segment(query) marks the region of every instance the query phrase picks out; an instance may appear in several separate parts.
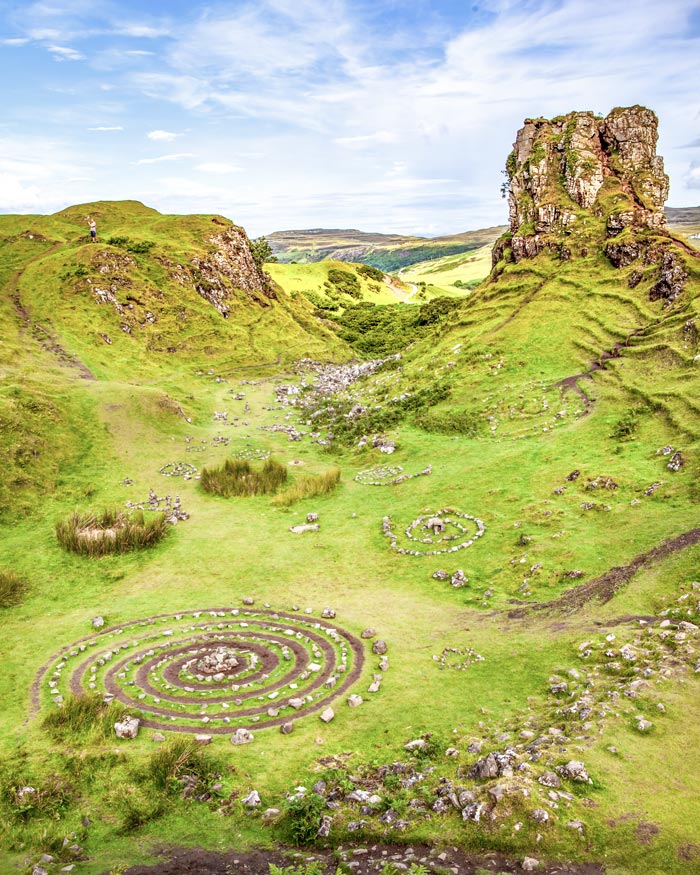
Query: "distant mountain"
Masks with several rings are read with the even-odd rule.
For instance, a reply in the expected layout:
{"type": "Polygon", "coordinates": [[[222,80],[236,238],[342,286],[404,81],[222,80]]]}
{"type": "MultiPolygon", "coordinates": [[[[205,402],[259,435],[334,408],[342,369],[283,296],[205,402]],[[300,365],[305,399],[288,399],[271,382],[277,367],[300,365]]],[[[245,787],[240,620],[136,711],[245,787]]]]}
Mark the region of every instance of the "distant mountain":
{"type": "Polygon", "coordinates": [[[362,232],[354,229],[317,229],[278,231],[266,236],[278,260],[284,263],[297,262],[301,263],[331,260],[366,263],[387,272],[395,271],[407,266],[431,259],[472,251],[493,243],[506,229],[505,225],[434,238],[362,232]]]}
{"type": "Polygon", "coordinates": [[[700,206],[695,207],[675,208],[666,207],[664,211],[666,216],[667,222],[669,226],[700,225],[700,206]]]}

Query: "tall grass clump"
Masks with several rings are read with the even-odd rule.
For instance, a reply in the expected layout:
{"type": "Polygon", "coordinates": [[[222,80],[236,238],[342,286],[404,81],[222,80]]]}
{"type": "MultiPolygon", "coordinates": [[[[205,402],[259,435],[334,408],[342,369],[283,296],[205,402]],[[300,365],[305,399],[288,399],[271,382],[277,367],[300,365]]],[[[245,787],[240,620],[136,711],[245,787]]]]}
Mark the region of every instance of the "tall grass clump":
{"type": "Polygon", "coordinates": [[[271,459],[267,460],[262,469],[258,471],[252,468],[248,460],[228,459],[221,468],[202,468],[200,484],[206,492],[223,496],[227,498],[235,496],[250,496],[274,493],[287,479],[288,472],[285,466],[271,459]]]}
{"type": "Polygon", "coordinates": [[[64,741],[89,735],[96,741],[111,738],[114,733],[114,724],[123,718],[125,711],[124,707],[114,702],[105,703],[102,694],[93,692],[67,696],[61,706],[49,712],[42,721],[42,726],[55,741],[64,741]]]}
{"type": "Polygon", "coordinates": [[[60,545],[69,551],[94,557],[150,547],[157,543],[166,535],[167,527],[165,514],[159,513],[146,520],[143,513],[139,511],[128,514],[121,510],[107,509],[100,515],[91,512],[83,513],[75,512],[66,519],[59,521],[56,525],[56,536],[60,545]]]}
{"type": "Polygon", "coordinates": [[[206,789],[211,781],[218,776],[216,762],[196,742],[186,738],[177,738],[165,744],[150,756],[138,776],[139,781],[155,787],[158,791],[171,792],[175,790],[182,790],[181,778],[186,775],[196,779],[199,791],[206,789]]]}
{"type": "Polygon", "coordinates": [[[273,498],[273,504],[286,507],[304,499],[325,495],[331,493],[339,483],[341,478],[341,469],[333,468],[317,476],[307,476],[299,478],[288,488],[273,498]]]}
{"type": "Polygon", "coordinates": [[[23,595],[26,591],[27,587],[27,581],[15,572],[7,569],[0,569],[0,608],[6,608],[14,606],[20,603],[23,595]]]}

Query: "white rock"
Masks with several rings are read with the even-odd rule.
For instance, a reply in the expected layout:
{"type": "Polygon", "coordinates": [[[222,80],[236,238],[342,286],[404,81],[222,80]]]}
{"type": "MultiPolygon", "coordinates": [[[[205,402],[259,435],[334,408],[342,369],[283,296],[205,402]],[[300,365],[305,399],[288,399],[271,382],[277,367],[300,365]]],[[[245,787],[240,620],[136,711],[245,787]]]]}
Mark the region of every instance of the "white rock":
{"type": "Polygon", "coordinates": [[[125,739],[135,739],[138,733],[140,722],[141,721],[137,718],[126,716],[123,721],[114,723],[115,732],[118,738],[125,739]]]}

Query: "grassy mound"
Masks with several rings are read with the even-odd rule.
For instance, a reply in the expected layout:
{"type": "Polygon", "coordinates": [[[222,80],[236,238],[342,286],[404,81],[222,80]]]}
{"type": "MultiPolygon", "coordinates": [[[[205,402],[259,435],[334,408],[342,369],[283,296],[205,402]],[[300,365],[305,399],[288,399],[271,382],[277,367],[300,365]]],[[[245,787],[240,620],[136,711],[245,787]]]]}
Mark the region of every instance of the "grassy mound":
{"type": "Polygon", "coordinates": [[[286,481],[288,474],[287,469],[279,463],[269,459],[260,471],[255,471],[247,460],[227,459],[221,468],[203,468],[201,476],[201,486],[207,492],[228,498],[235,496],[250,496],[274,493],[286,481]]]}
{"type": "Polygon", "coordinates": [[[100,515],[91,512],[83,513],[75,512],[66,519],[59,521],[56,525],[56,536],[59,543],[66,550],[84,555],[97,556],[125,552],[152,546],[157,543],[165,536],[167,525],[164,514],[158,514],[147,520],[139,510],[130,515],[120,510],[107,509],[100,515]]]}

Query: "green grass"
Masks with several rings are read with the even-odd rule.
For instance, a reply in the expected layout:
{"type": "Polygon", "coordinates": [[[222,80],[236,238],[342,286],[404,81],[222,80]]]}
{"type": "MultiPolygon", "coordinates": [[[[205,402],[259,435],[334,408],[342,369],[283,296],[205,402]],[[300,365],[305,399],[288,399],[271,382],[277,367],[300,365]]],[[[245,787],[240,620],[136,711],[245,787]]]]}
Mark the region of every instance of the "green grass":
{"type": "MultiPolygon", "coordinates": [[[[144,334],[115,336],[113,346],[92,346],[93,321],[101,331],[107,311],[82,294],[65,297],[80,276],[52,285],[51,278],[93,256],[70,237],[68,219],[3,217],[8,237],[30,224],[67,242],[26,274],[20,288],[67,348],[79,352],[98,379],[85,381],[26,336],[6,297],[0,300],[0,361],[5,379],[3,446],[12,480],[0,527],[0,567],[32,584],[3,608],[0,859],[4,868],[61,848],[64,836],[75,833],[91,859],[79,864],[87,875],[150,860],[162,842],[219,848],[269,846],[290,836],[287,822],[263,827],[258,813],[245,813],[239,799],[256,787],[264,807],[285,807],[285,794],[300,784],[309,788],[337,762],[338,782],[409,757],[402,745],[428,732],[437,740],[424,793],[430,805],[440,776],[470,787],[468,743],[478,739],[486,750],[503,750],[503,731],[517,744],[524,721],[564,723],[548,693],[550,676],[580,667],[579,642],[633,634],[640,624],[618,620],[664,610],[697,579],[698,546],[642,569],[607,605],[592,601],[575,614],[533,613],[524,621],[507,617],[517,602],[549,601],[697,524],[699,354],[682,326],[698,313],[698,271],[691,262],[688,292],[675,309],[648,302],[650,279],[629,290],[626,271],[616,272],[598,254],[566,264],[544,254],[533,263],[508,266],[498,280],[483,283],[403,354],[401,361],[326,403],[343,417],[357,402],[392,412],[383,429],[398,447],[390,459],[358,440],[374,421],[330,453],[307,434],[300,443],[261,427],[285,421],[314,434],[321,424],[275,402],[275,383],[300,382],[285,362],[297,356],[295,327],[284,350],[284,325],[242,305],[240,326],[199,313],[200,302],[188,297],[187,350],[172,355],[149,348],[144,334]],[[253,744],[236,748],[220,735],[204,751],[174,733],[158,748],[145,727],[134,742],[117,741],[99,695],[67,699],[61,709],[50,703],[47,674],[38,685],[38,712],[30,692],[38,671],[60,651],[95,639],[91,618],[104,615],[108,631],[153,615],[240,606],[246,596],[279,611],[336,609],[338,626],[357,636],[370,625],[388,643],[389,666],[378,695],[366,692],[379,663],[367,644],[365,666],[355,687],[365,702],[353,710],[340,697],[328,727],[313,714],[297,721],[292,735],[260,729],[253,744]],[[149,489],[179,495],[190,517],[151,549],[104,556],[96,563],[60,548],[53,524],[84,506],[117,508],[146,499],[149,489]],[[266,449],[291,476],[294,499],[233,495],[224,502],[192,480],[160,477],[163,464],[185,460],[203,471],[221,470],[234,451],[266,449]],[[399,535],[419,514],[449,506],[484,520],[487,533],[466,550],[432,557],[398,556],[382,533],[380,520],[389,514],[399,535]],[[556,386],[641,325],[648,331],[581,386],[594,402],[585,416],[581,398],[556,386]],[[380,489],[356,482],[355,473],[382,464],[400,465],[409,474],[431,465],[433,473],[380,489]],[[202,789],[223,785],[209,802],[180,799],[181,776],[195,772],[202,789]],[[483,655],[462,671],[439,667],[444,648],[483,655]],[[672,474],[655,451],[668,443],[682,449],[687,466],[672,474]],[[298,536],[287,529],[317,511],[321,531],[298,536]],[[431,575],[462,568],[470,582],[459,590],[431,575]],[[619,489],[592,494],[585,483],[598,476],[612,477],[619,489]],[[41,794],[26,812],[16,796],[21,781],[41,794]],[[212,415],[224,409],[235,424],[224,428],[212,415]],[[427,401],[417,426],[411,398],[427,401]],[[586,500],[612,507],[599,513],[580,508],[586,500]],[[461,750],[456,761],[443,755],[448,744],[461,750]],[[664,483],[652,496],[643,491],[656,480],[664,483]]],[[[657,679],[636,699],[623,698],[619,716],[571,734],[566,757],[583,759],[596,782],[588,795],[559,806],[539,843],[524,800],[493,824],[465,824],[456,813],[416,817],[401,838],[552,859],[603,860],[615,875],[690,871],[677,850],[699,842],[697,677],[691,673],[657,679]],[[639,735],[626,708],[653,715],[654,731],[639,735]],[[640,819],[660,828],[649,845],[641,844],[635,831],[640,819]],[[585,821],[585,837],[565,826],[570,817],[585,821]]],[[[149,276],[176,223],[194,240],[208,218],[143,216],[136,234],[134,207],[101,224],[106,235],[156,241],[150,253],[138,253],[149,276]]],[[[0,248],[0,276],[7,278],[49,244],[23,237],[0,248]]],[[[391,780],[376,783],[384,802],[407,812],[411,794],[391,780]]],[[[338,356],[342,343],[310,327],[308,350],[338,356]]],[[[346,811],[337,814],[331,840],[349,844],[346,811]]],[[[317,326],[311,307],[290,298],[288,312],[317,326]]],[[[360,841],[384,839],[375,821],[360,841]]]]}

